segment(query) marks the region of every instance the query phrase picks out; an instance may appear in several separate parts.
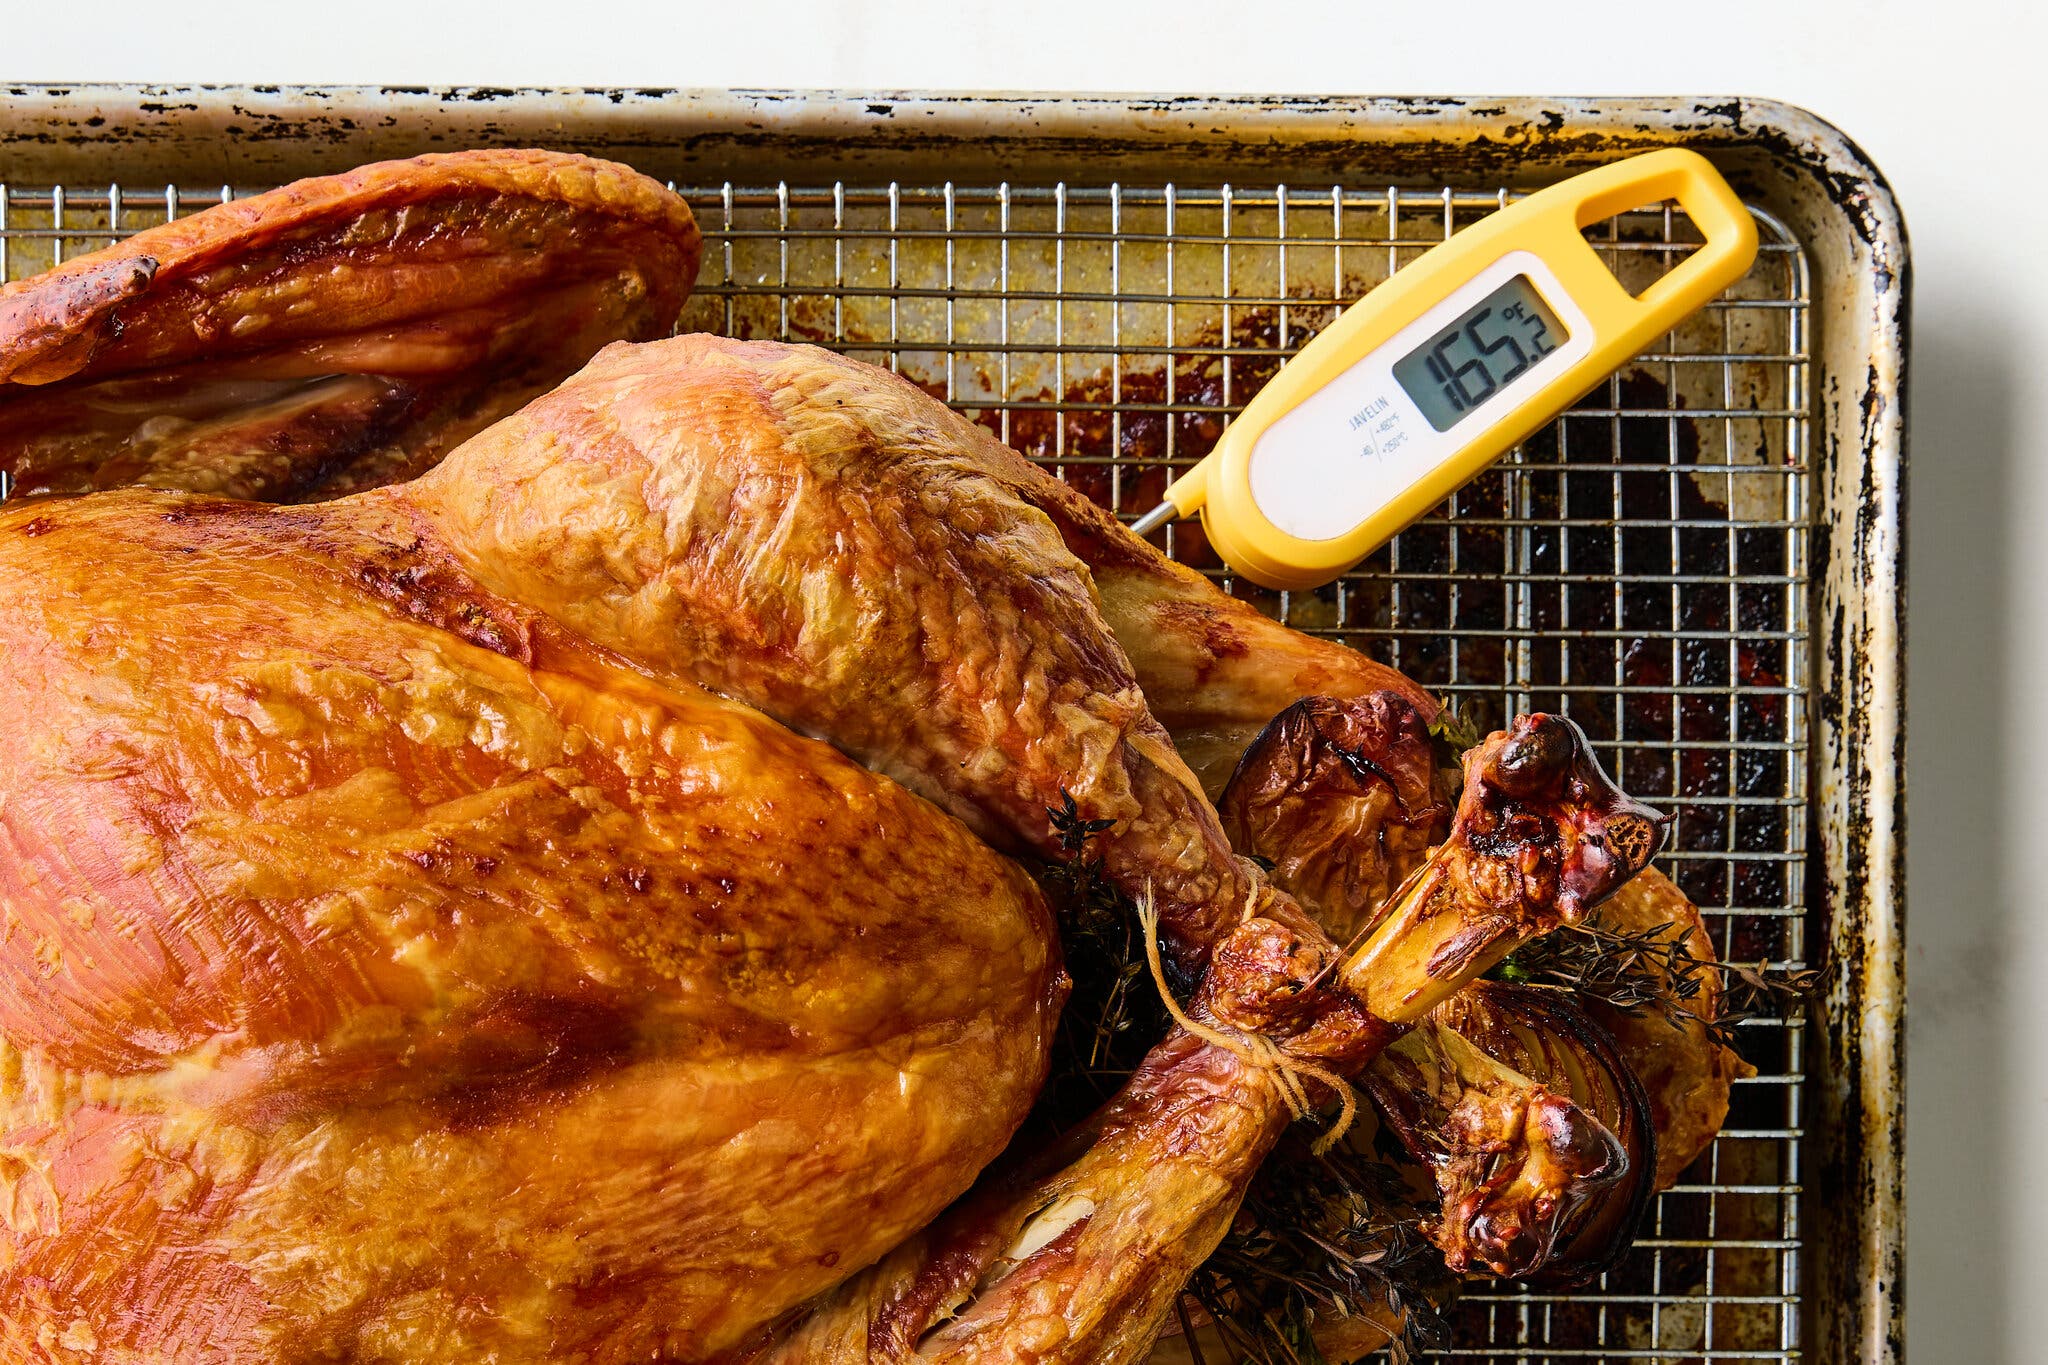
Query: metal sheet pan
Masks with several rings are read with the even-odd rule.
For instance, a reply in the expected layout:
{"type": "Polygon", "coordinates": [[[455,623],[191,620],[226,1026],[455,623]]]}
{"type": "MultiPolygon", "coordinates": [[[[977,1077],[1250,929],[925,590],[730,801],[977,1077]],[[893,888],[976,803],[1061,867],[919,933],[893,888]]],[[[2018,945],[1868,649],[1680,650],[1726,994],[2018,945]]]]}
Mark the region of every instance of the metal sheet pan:
{"type": "MultiPolygon", "coordinates": [[[[704,219],[711,248],[685,326],[820,341],[901,369],[1126,514],[1142,512],[1276,366],[1343,303],[1505,196],[1636,150],[1687,144],[1714,158],[1758,212],[1766,246],[1751,276],[1437,513],[1326,592],[1284,595],[1228,584],[1279,615],[1382,655],[1486,718],[1532,706],[1572,713],[1631,789],[1684,813],[1669,871],[1707,908],[1724,952],[1838,964],[1816,1018],[1756,1031],[1759,1077],[1740,1090],[1728,1133],[1664,1200],[1636,1258],[1591,1290],[1566,1296],[1484,1290],[1462,1310],[1455,1358],[1895,1361],[1903,1357],[1903,407],[1908,261],[1903,223],[1884,180],[1846,137],[1803,111],[1761,101],[1316,99],[581,90],[12,87],[0,119],[0,278],[16,278],[133,229],[249,189],[386,156],[473,145],[544,145],[611,156],[678,183],[704,219]]],[[[1610,223],[1598,241],[1624,278],[1665,270],[1692,241],[1682,215],[1657,207],[1610,223]]],[[[1197,533],[1181,527],[1173,551],[1222,575],[1197,533]]]]}

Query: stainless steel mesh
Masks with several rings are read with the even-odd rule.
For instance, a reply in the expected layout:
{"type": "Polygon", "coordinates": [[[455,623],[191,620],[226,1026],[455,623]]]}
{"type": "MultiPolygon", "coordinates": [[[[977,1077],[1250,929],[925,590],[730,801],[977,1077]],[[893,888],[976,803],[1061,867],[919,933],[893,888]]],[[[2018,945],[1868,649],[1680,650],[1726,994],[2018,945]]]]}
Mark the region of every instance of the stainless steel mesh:
{"type": "MultiPolygon", "coordinates": [[[[1585,728],[1625,787],[1680,814],[1666,869],[1704,909],[1723,954],[1797,964],[1804,957],[1811,656],[1808,260],[1788,231],[1760,214],[1764,246],[1750,275],[1447,503],[1327,589],[1277,594],[1229,578],[1191,522],[1164,531],[1168,550],[1294,626],[1341,639],[1402,668],[1487,726],[1528,708],[1567,713],[1585,728]]],[[[1152,508],[1171,472],[1190,466],[1261,384],[1338,310],[1446,235],[1505,203],[1506,194],[1335,186],[795,185],[682,187],[707,229],[706,263],[683,327],[824,343],[899,370],[1129,518],[1152,508]]],[[[1450,1359],[1491,1361],[1788,1360],[1798,1357],[1804,1061],[1799,1023],[1752,1021],[1744,1046],[1759,1075],[1737,1085],[1728,1125],[1714,1147],[1657,1203],[1648,1232],[1624,1265],[1587,1290],[1555,1294],[1476,1286],[1456,1313],[1450,1359]]],[[[227,187],[55,187],[0,185],[0,279],[18,279],[138,228],[230,197],[227,187]]],[[[1699,240],[1669,205],[1622,216],[1589,233],[1622,281],[1640,290],[1699,240]]]]}

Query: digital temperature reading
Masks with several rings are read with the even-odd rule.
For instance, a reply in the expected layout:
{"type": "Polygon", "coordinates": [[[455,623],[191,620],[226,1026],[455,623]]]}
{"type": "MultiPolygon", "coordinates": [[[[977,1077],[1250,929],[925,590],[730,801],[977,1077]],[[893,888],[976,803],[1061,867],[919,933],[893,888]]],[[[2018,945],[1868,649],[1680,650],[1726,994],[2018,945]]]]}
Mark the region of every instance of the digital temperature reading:
{"type": "Polygon", "coordinates": [[[1526,275],[1517,274],[1493,291],[1441,332],[1393,364],[1392,375],[1437,432],[1447,431],[1569,339],[1569,333],[1526,275]]]}

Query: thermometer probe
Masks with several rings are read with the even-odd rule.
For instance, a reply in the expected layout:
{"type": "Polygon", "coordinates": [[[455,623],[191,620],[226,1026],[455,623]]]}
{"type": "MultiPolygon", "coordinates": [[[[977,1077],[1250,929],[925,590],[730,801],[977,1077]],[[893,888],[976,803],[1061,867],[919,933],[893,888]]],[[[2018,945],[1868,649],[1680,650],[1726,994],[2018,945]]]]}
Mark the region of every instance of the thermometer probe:
{"type": "Polygon", "coordinates": [[[1689,150],[1667,149],[1632,157],[1537,191],[1435,246],[1343,313],[1295,356],[1224,431],[1214,450],[1165,490],[1165,501],[1132,525],[1139,536],[1199,511],[1209,540],[1234,570],[1270,588],[1307,589],[1329,582],[1438,503],[1747,271],[1757,250],[1752,216],[1709,162],[1689,150]],[[1582,234],[1589,224],[1674,198],[1704,235],[1703,245],[1638,296],[1626,291],[1582,234]]]}

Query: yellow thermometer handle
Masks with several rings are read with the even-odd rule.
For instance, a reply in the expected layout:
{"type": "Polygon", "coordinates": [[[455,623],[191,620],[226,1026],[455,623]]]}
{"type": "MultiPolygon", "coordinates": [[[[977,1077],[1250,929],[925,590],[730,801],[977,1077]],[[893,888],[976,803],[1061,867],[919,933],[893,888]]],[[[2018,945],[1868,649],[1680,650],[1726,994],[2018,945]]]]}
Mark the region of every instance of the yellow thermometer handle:
{"type": "MultiPolygon", "coordinates": [[[[1440,502],[1747,271],[1756,253],[1756,227],[1746,208],[1707,160],[1685,149],[1644,154],[1573,177],[1504,208],[1426,252],[1341,315],[1282,369],[1226,430],[1214,451],[1165,491],[1165,503],[1137,525],[1142,534],[1171,519],[1200,512],[1208,538],[1234,570],[1270,587],[1304,589],[1330,581],[1440,502]],[[1520,322],[1520,338],[1552,343],[1532,362],[1518,344],[1512,382],[1485,378],[1486,392],[1455,417],[1434,397],[1427,412],[1412,383],[1426,351],[1449,335],[1451,324],[1483,317],[1520,322]],[[1587,226],[1667,198],[1678,202],[1702,233],[1704,245],[1639,295],[1630,295],[1582,234],[1587,226]],[[1544,322],[1561,323],[1562,341],[1544,322]]],[[[1509,344],[1474,330],[1473,346],[1509,344]]],[[[1436,352],[1446,370],[1453,351],[1436,352]]]]}

